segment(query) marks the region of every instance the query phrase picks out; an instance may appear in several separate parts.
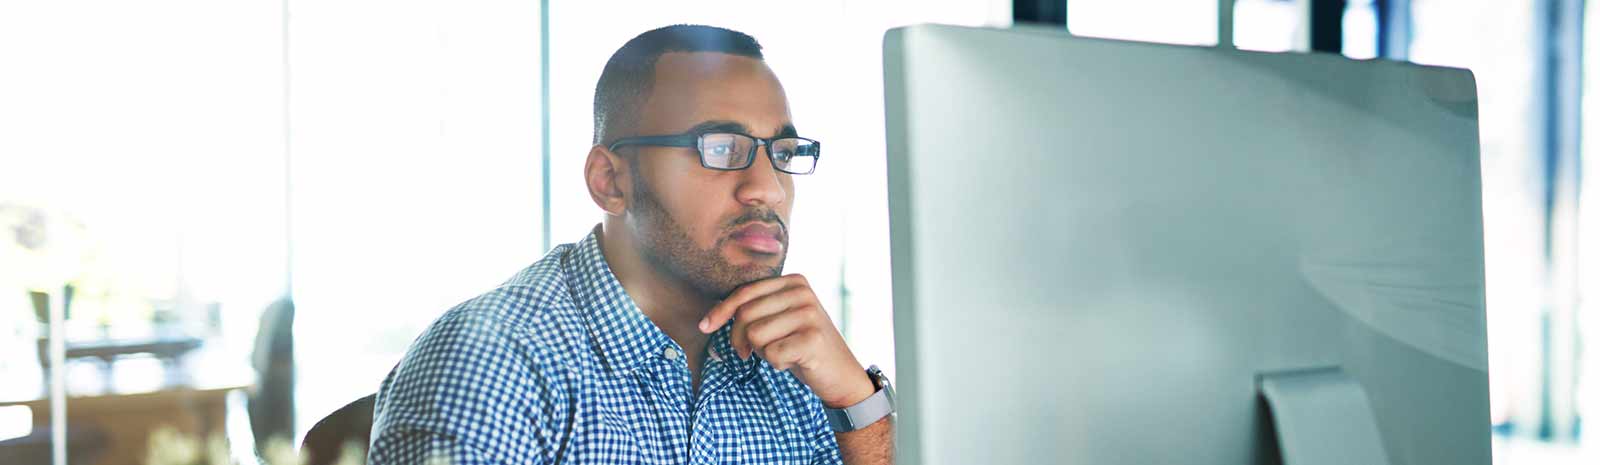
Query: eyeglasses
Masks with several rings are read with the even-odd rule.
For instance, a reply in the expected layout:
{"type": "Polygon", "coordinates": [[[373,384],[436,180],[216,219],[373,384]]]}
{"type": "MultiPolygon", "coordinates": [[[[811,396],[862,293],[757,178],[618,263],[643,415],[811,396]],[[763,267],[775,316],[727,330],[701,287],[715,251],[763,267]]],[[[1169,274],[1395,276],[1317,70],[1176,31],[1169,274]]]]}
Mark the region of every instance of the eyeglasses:
{"type": "Polygon", "coordinates": [[[708,133],[629,137],[616,140],[607,148],[612,151],[625,146],[660,146],[694,148],[698,151],[701,165],[712,170],[733,171],[745,169],[752,165],[758,147],[766,146],[769,160],[777,170],[788,174],[805,175],[814,172],[820,153],[820,142],[810,139],[798,137],[785,137],[764,139],[740,133],[712,132],[708,133]]]}

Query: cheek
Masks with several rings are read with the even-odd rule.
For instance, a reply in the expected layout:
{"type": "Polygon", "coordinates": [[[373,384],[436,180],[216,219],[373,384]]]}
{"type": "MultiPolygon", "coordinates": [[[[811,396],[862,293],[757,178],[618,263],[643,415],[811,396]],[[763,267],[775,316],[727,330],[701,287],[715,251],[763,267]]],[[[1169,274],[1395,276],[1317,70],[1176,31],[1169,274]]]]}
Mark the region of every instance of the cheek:
{"type": "Polygon", "coordinates": [[[726,221],[739,213],[738,206],[726,191],[718,190],[719,184],[714,180],[705,180],[701,179],[672,186],[672,192],[656,192],[663,206],[696,247],[702,249],[711,249],[721,238],[726,221]]]}
{"type": "Polygon", "coordinates": [[[704,204],[694,209],[690,216],[686,220],[693,221],[693,225],[686,225],[691,237],[700,249],[709,249],[715,246],[722,234],[722,221],[725,217],[704,204]]]}
{"type": "Polygon", "coordinates": [[[783,181],[783,185],[786,196],[785,201],[776,209],[785,222],[789,221],[791,212],[796,200],[796,186],[791,177],[786,176],[783,181]]]}

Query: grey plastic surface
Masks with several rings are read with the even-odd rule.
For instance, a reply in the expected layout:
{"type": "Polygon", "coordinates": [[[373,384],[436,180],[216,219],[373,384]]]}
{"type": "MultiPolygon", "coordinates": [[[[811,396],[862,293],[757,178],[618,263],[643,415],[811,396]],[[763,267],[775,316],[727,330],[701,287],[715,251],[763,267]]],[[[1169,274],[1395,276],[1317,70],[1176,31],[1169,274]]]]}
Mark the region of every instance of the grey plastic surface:
{"type": "Polygon", "coordinates": [[[1387,456],[1394,464],[1488,464],[1490,460],[1481,218],[1475,85],[1468,71],[1320,55],[1259,53],[1077,38],[1051,32],[918,26],[889,31],[884,46],[899,407],[898,444],[902,463],[949,464],[1222,464],[1267,463],[1271,430],[1257,393],[1258,373],[1340,365],[1369,395],[1387,456]]]}
{"type": "Polygon", "coordinates": [[[1278,447],[1284,465],[1346,465],[1351,464],[1384,465],[1389,463],[1368,397],[1359,383],[1336,367],[1262,374],[1260,381],[1260,391],[1270,411],[1278,447]],[[1333,442],[1327,438],[1340,438],[1333,442]]]}

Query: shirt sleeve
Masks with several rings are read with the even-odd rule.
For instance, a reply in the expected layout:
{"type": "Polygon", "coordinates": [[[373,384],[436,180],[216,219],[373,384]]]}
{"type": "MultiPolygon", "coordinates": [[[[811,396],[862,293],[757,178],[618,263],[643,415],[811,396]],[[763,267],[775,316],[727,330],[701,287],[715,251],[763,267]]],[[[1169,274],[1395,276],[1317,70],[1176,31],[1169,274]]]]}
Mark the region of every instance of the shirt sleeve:
{"type": "Polygon", "coordinates": [[[834,433],[826,418],[822,402],[813,392],[797,381],[793,381],[795,389],[792,401],[796,403],[797,411],[802,413],[803,420],[812,451],[812,458],[810,463],[814,465],[842,465],[842,456],[834,433]]]}
{"type": "Polygon", "coordinates": [[[373,465],[446,463],[456,465],[515,463],[543,463],[549,431],[541,424],[543,407],[550,403],[547,381],[538,373],[532,349],[511,336],[493,312],[473,311],[470,301],[440,318],[421,336],[383,382],[375,408],[373,434],[367,462],[373,465]]]}
{"type": "Polygon", "coordinates": [[[405,431],[392,428],[387,434],[375,438],[368,457],[368,464],[466,465],[501,463],[490,459],[468,444],[441,434],[423,431],[405,431]]]}

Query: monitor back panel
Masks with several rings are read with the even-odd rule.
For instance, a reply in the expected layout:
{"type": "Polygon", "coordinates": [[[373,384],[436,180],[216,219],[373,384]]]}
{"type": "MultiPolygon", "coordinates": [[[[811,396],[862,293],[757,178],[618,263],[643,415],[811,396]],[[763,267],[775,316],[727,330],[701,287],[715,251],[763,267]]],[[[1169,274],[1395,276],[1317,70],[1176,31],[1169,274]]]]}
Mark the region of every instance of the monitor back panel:
{"type": "Polygon", "coordinates": [[[1214,464],[1269,463],[1271,429],[1254,384],[1260,372],[1338,365],[1365,386],[1392,464],[1489,464],[1483,258],[1475,85],[1468,71],[1320,55],[1258,53],[1066,37],[1052,32],[917,26],[890,31],[885,40],[886,92],[901,458],[909,463],[940,464],[1214,464]]]}

